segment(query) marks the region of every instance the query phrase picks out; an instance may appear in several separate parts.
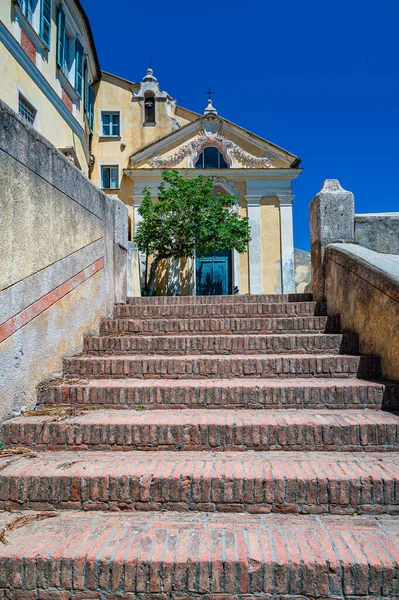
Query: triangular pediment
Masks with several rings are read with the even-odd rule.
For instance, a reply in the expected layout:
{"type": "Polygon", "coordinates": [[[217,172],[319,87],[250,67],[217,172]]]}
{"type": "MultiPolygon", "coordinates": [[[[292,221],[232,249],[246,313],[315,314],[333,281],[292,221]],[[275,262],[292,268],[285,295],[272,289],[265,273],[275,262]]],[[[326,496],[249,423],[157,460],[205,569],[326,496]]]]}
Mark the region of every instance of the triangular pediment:
{"type": "Polygon", "coordinates": [[[279,147],[214,114],[207,114],[197,119],[178,130],[160,139],[134,154],[130,158],[130,168],[194,168],[197,158],[204,147],[211,145],[217,146],[224,155],[230,168],[255,168],[259,169],[280,168],[296,168],[300,161],[296,156],[279,147]]]}

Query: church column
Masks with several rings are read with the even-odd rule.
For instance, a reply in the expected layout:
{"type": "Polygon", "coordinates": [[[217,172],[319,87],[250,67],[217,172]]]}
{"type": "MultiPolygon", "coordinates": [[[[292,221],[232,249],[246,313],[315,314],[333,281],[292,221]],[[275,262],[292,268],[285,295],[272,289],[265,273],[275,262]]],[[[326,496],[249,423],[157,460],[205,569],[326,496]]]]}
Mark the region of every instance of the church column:
{"type": "Polygon", "coordinates": [[[262,293],[261,253],[260,230],[260,202],[261,196],[257,195],[247,195],[246,197],[248,209],[248,215],[251,239],[248,250],[249,254],[249,290],[251,294],[258,294],[262,293]]]}
{"type": "Polygon", "coordinates": [[[296,287],[295,282],[294,259],[293,223],[292,210],[292,201],[295,196],[288,195],[286,196],[279,196],[280,208],[280,222],[281,244],[282,276],[282,293],[295,293],[296,287]]]}

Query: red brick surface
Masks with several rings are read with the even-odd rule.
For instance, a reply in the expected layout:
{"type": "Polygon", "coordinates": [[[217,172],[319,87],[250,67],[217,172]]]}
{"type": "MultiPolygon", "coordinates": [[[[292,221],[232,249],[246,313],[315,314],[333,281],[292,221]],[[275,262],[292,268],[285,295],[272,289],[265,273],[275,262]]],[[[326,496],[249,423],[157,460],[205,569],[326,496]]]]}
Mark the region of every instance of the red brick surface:
{"type": "Polygon", "coordinates": [[[182,318],[186,317],[193,318],[197,317],[250,316],[258,316],[273,315],[277,316],[294,315],[300,316],[321,315],[325,315],[325,306],[323,303],[309,302],[281,302],[267,303],[231,302],[222,304],[185,304],[175,305],[171,304],[161,305],[137,305],[127,304],[116,305],[114,313],[116,318],[148,318],[167,317],[182,318]]]}
{"type": "MultiPolygon", "coordinates": [[[[0,600],[393,600],[399,598],[399,418],[377,409],[399,407],[399,386],[379,380],[380,362],[375,356],[359,356],[356,336],[339,334],[339,318],[323,316],[324,306],[312,303],[310,295],[229,296],[231,297],[159,298],[129,299],[127,304],[115,307],[115,318],[101,321],[101,335],[85,338],[85,354],[64,360],[64,377],[39,387],[38,398],[41,405],[66,405],[76,408],[76,416],[66,418],[65,412],[18,417],[3,425],[6,451],[14,446],[30,449],[30,456],[0,455],[0,509],[34,517],[31,511],[55,511],[55,518],[22,523],[20,528],[5,533],[9,545],[0,544],[0,600]]],[[[0,529],[16,515],[0,511],[0,529]]]]}
{"type": "Polygon", "coordinates": [[[71,113],[73,112],[73,103],[72,99],[69,95],[64,88],[60,88],[62,89],[62,101],[71,113]]]}
{"type": "Polygon", "coordinates": [[[386,517],[306,517],[263,515],[203,515],[187,516],[179,514],[88,514],[66,512],[57,517],[29,525],[8,535],[10,544],[1,548],[3,560],[0,564],[0,587],[11,589],[13,595],[4,597],[21,600],[25,598],[59,599],[154,600],[258,600],[361,599],[399,598],[397,567],[399,560],[398,522],[386,517]],[[62,595],[64,589],[71,590],[69,595],[62,595]]]}
{"type": "Polygon", "coordinates": [[[312,316],[304,317],[276,317],[269,316],[264,318],[252,317],[241,317],[185,318],[112,319],[102,319],[100,327],[101,334],[123,333],[150,334],[156,335],[161,334],[214,333],[224,334],[237,333],[247,334],[288,333],[308,333],[323,332],[338,333],[338,319],[324,316],[316,317],[312,316]]]}
{"type": "Polygon", "coordinates": [[[35,458],[13,457],[0,457],[0,508],[43,510],[63,509],[106,510],[160,510],[268,513],[273,512],[311,514],[351,514],[356,512],[362,514],[399,513],[399,453],[271,452],[154,452],[41,452],[35,458]]]}
{"type": "Polygon", "coordinates": [[[34,446],[39,449],[145,450],[265,450],[352,451],[399,450],[399,420],[396,416],[378,411],[365,411],[348,410],[341,413],[337,411],[282,410],[272,411],[234,410],[219,409],[210,412],[196,409],[189,411],[169,411],[161,410],[140,412],[127,410],[111,411],[90,411],[82,415],[54,422],[51,416],[29,416],[12,419],[4,424],[4,441],[7,447],[13,445],[34,446]]]}
{"type": "Polygon", "coordinates": [[[352,336],[347,336],[339,334],[313,334],[247,335],[211,335],[150,336],[135,336],[131,335],[119,336],[96,336],[86,337],[84,341],[84,352],[89,353],[103,352],[107,353],[172,354],[250,354],[283,353],[313,353],[324,352],[328,353],[353,352],[357,350],[357,340],[352,336]]]}
{"type": "Polygon", "coordinates": [[[25,31],[21,27],[21,44],[22,48],[34,64],[36,64],[36,48],[34,44],[31,40],[30,38],[25,31]]]}
{"type": "Polygon", "coordinates": [[[77,405],[88,405],[121,408],[140,406],[147,408],[249,408],[253,409],[322,408],[381,408],[388,386],[387,382],[369,382],[351,378],[345,379],[269,379],[265,380],[244,378],[214,380],[210,379],[191,380],[163,379],[94,379],[71,383],[65,380],[44,385],[39,391],[39,401],[44,404],[77,405]]]}
{"type": "Polygon", "coordinates": [[[121,378],[125,377],[144,378],[181,378],[185,379],[249,377],[269,378],[282,377],[349,377],[367,375],[377,377],[381,369],[379,361],[375,356],[354,356],[322,354],[305,355],[301,354],[277,355],[273,354],[259,355],[253,356],[242,355],[226,356],[222,355],[216,356],[203,355],[187,356],[118,355],[96,356],[79,356],[64,360],[64,373],[70,377],[83,376],[121,378]]]}

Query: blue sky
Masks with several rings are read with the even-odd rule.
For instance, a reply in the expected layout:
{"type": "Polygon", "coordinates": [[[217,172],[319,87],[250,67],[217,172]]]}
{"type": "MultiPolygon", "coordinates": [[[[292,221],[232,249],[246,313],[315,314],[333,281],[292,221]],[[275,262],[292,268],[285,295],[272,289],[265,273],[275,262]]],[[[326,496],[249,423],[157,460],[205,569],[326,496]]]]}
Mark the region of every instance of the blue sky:
{"type": "Polygon", "coordinates": [[[92,26],[102,69],[134,81],[141,81],[152,55],[154,72],[164,90],[176,98],[179,104],[201,113],[206,103],[204,92],[210,85],[215,92],[213,99],[219,114],[301,157],[304,170],[294,184],[294,231],[296,247],[309,249],[308,205],[325,178],[338,178],[345,189],[355,192],[356,213],[399,211],[398,173],[399,153],[398,109],[399,105],[399,2],[395,0],[337,0],[333,1],[313,0],[274,2],[263,0],[206,0],[199,2],[153,0],[149,2],[126,0],[82,0],[92,26]]]}

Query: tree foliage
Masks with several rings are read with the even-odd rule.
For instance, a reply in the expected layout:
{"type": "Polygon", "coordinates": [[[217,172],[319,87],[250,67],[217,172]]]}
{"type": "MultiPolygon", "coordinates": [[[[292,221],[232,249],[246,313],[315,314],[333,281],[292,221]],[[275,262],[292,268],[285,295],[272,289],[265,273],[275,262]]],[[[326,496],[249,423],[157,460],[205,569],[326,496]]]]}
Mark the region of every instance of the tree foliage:
{"type": "Polygon", "coordinates": [[[142,219],[137,226],[135,237],[139,250],[154,257],[150,272],[149,291],[151,293],[159,260],[173,258],[194,257],[196,253],[201,255],[220,250],[236,249],[240,253],[245,252],[250,240],[250,232],[247,218],[242,217],[233,209],[231,196],[219,194],[214,189],[214,182],[212,178],[201,176],[185,180],[177,171],[164,171],[158,190],[158,199],[154,201],[148,188],[144,189],[144,196],[138,212],[142,219]]]}

